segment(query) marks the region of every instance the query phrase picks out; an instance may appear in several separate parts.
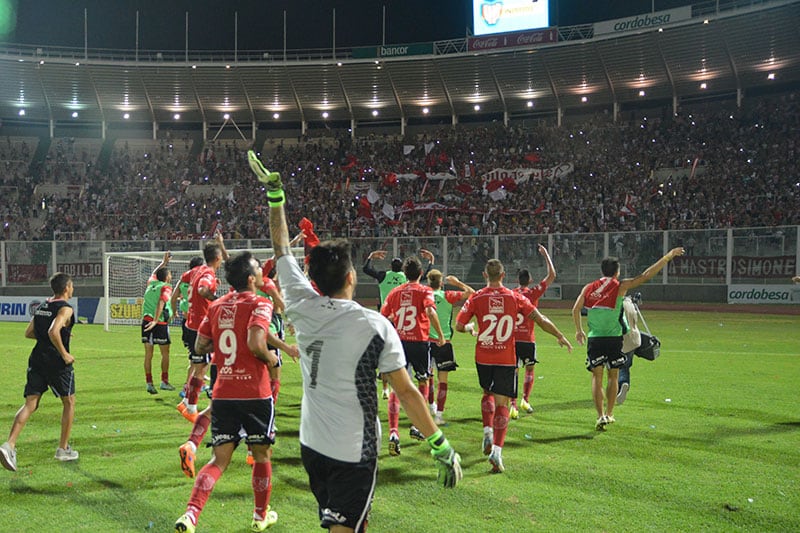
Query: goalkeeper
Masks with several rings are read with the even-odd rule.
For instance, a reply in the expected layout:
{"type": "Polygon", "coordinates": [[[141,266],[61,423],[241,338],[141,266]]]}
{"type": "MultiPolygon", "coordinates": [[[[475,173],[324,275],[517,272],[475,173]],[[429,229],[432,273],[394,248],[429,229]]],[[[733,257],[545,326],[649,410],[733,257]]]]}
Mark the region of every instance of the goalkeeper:
{"type": "Polygon", "coordinates": [[[309,478],[310,487],[318,502],[321,527],[345,531],[364,531],[375,487],[378,453],[381,442],[377,392],[373,382],[376,369],[388,377],[412,423],[427,437],[438,472],[438,482],[446,487],[454,487],[462,477],[460,458],[431,418],[425,402],[408,375],[400,339],[391,323],[375,311],[364,308],[352,299],[356,283],[356,275],[351,258],[350,244],[346,240],[324,241],[310,251],[308,273],[320,292],[315,291],[290,252],[288,229],[284,209],[286,199],[279,174],[266,170],[254,152],[250,151],[248,157],[251,169],[265,186],[269,205],[269,224],[279,280],[286,304],[286,316],[294,325],[299,346],[303,388],[300,427],[301,456],[309,478]]]}

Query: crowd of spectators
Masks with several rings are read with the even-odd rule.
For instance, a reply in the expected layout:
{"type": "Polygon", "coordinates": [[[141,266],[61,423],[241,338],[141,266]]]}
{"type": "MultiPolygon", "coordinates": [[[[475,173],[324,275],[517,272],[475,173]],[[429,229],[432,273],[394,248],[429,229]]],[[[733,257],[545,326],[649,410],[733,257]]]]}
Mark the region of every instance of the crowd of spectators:
{"type": "MultiPolygon", "coordinates": [[[[361,236],[530,234],[770,226],[800,224],[800,145],[800,95],[792,94],[744,100],[741,109],[730,101],[688,105],[674,115],[670,109],[633,112],[614,122],[606,113],[559,127],[549,122],[459,126],[436,129],[404,138],[372,135],[351,139],[346,132],[334,139],[270,140],[262,148],[265,164],[285,177],[290,225],[307,216],[322,236],[361,236]],[[572,171],[519,183],[503,182],[501,194],[489,194],[486,175],[496,169],[545,169],[571,164],[572,171]],[[451,174],[454,179],[434,180],[429,176],[451,174]]],[[[80,194],[36,196],[30,180],[0,146],[3,184],[19,184],[17,199],[3,198],[0,203],[6,223],[5,239],[52,239],[54,234],[113,240],[197,238],[217,227],[229,238],[263,238],[266,234],[266,200],[246,163],[247,141],[209,143],[197,154],[186,139],[162,139],[148,151],[131,149],[120,141],[106,166],[85,160],[84,176],[60,170],[59,160],[30,165],[37,171],[32,183],[83,183],[80,194]]],[[[67,142],[61,153],[69,154],[67,142]]]]}

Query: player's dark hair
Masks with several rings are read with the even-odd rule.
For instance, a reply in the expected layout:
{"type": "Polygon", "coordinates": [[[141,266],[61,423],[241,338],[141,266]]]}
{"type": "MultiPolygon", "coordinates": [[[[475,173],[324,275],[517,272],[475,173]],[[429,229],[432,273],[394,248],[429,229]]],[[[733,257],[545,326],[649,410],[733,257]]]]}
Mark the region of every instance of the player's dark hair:
{"type": "Polygon", "coordinates": [[[529,271],[526,269],[520,269],[518,272],[518,281],[521,286],[526,286],[530,284],[531,278],[529,271]]]}
{"type": "Polygon", "coordinates": [[[259,264],[258,260],[254,258],[253,254],[248,251],[244,251],[228,259],[225,263],[225,280],[237,291],[241,291],[248,288],[248,276],[258,276],[256,268],[259,264]]]}
{"type": "Polygon", "coordinates": [[[66,290],[68,284],[71,280],[71,278],[68,274],[61,272],[57,272],[50,278],[49,283],[54,295],[63,294],[66,290]]]}
{"type": "Polygon", "coordinates": [[[607,277],[613,277],[618,272],[619,268],[619,259],[616,257],[607,257],[602,260],[601,265],[601,270],[603,275],[607,277]]]}
{"type": "Polygon", "coordinates": [[[403,263],[402,259],[398,258],[393,258],[391,262],[391,270],[395,272],[399,272],[401,271],[403,267],[403,263]]]}
{"type": "Polygon", "coordinates": [[[165,282],[169,273],[169,269],[166,267],[161,267],[156,270],[155,275],[155,276],[158,281],[165,282]]]}
{"type": "Polygon", "coordinates": [[[222,255],[222,250],[219,244],[215,242],[212,242],[205,245],[203,249],[203,256],[206,263],[207,264],[214,262],[216,258],[222,255]]]}
{"type": "Polygon", "coordinates": [[[403,271],[409,281],[417,280],[421,277],[422,273],[422,268],[420,260],[415,256],[411,256],[406,258],[403,264],[403,271]]]}
{"type": "Polygon", "coordinates": [[[504,272],[504,267],[502,263],[499,259],[489,259],[486,264],[485,269],[489,281],[500,281],[504,272]]]}
{"type": "Polygon", "coordinates": [[[203,257],[199,256],[195,256],[190,259],[188,267],[189,270],[196,267],[204,264],[204,261],[203,257]]]}
{"type": "Polygon", "coordinates": [[[344,288],[347,274],[353,270],[351,255],[351,246],[349,242],[342,239],[330,241],[324,241],[312,249],[309,255],[308,270],[309,276],[323,295],[330,296],[338,293],[344,288]]]}

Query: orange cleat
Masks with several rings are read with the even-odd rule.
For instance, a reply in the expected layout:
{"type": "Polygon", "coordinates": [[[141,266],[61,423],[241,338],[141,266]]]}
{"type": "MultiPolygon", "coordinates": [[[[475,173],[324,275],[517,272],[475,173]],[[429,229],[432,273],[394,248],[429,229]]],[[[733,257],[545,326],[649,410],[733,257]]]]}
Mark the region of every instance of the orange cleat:
{"type": "Polygon", "coordinates": [[[183,472],[188,478],[195,478],[195,447],[192,442],[187,442],[179,448],[179,453],[181,461],[181,468],[183,472]]]}

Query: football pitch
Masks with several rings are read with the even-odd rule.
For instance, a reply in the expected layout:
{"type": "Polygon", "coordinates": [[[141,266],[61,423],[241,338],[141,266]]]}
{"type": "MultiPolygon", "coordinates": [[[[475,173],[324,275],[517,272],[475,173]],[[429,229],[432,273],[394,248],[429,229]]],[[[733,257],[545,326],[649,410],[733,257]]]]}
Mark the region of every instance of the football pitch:
{"type": "MultiPolygon", "coordinates": [[[[439,489],[427,444],[408,439],[408,421],[401,415],[401,457],[387,456],[386,401],[380,400],[384,439],[379,462],[378,485],[369,524],[372,531],[800,531],[800,316],[707,312],[647,311],[647,323],[662,341],[661,357],[652,362],[637,358],[632,369],[632,386],[626,402],[615,410],[616,423],[597,433],[583,346],[569,354],[548,335],[538,330],[536,378],[531,401],[535,411],[510,422],[503,455],[506,473],[492,476],[481,446],[480,396],[473,360],[474,338],[457,333],[453,342],[460,368],[450,375],[444,432],[462,457],[465,479],[455,490],[439,489]]],[[[142,368],[143,354],[138,328],[108,334],[98,325],[76,325],[71,348],[76,360],[77,407],[72,444],[81,455],[76,463],[55,462],[61,403],[48,392],[18,441],[18,473],[0,470],[0,531],[172,531],[174,522],[184,511],[193,483],[180,472],[178,448],[187,438],[192,426],[174,409],[179,400],[177,393],[146,394],[142,368]]],[[[273,457],[272,507],[280,517],[273,531],[319,531],[316,507],[299,456],[298,430],[301,389],[299,366],[287,360],[284,365],[276,422],[279,431],[273,457]]],[[[248,532],[253,508],[249,469],[243,445],[218,483],[199,521],[197,532],[248,532]]],[[[0,332],[4,348],[4,385],[0,390],[0,441],[4,441],[22,398],[27,358],[33,343],[23,337],[25,324],[1,323],[0,332]]],[[[173,329],[171,381],[178,386],[185,376],[187,362],[177,329],[173,329]]],[[[542,309],[572,341],[574,332],[568,309],[542,309]]],[[[209,449],[198,450],[198,468],[210,458],[209,449]]]]}

